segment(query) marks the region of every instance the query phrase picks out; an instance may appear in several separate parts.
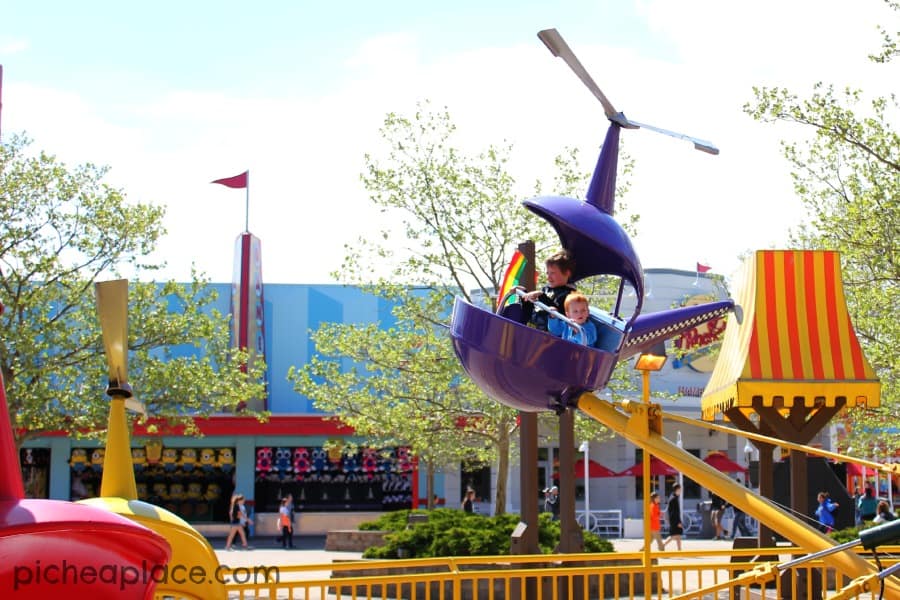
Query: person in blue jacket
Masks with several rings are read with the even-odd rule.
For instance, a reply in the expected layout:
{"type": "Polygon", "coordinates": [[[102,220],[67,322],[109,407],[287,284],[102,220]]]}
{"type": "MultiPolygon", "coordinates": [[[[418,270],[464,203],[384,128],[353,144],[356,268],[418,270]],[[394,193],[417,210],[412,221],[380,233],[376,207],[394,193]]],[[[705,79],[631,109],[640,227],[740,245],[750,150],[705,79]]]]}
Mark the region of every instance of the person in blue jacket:
{"type": "Polygon", "coordinates": [[[819,504],[815,512],[819,522],[821,530],[825,533],[829,533],[834,529],[835,519],[833,513],[840,505],[831,500],[827,492],[819,492],[817,497],[819,504]]]}
{"type": "Polygon", "coordinates": [[[579,325],[584,335],[583,338],[575,329],[561,319],[551,318],[548,324],[548,328],[551,333],[566,340],[578,343],[582,343],[587,346],[593,346],[597,340],[597,330],[595,324],[589,320],[589,302],[586,296],[578,292],[572,292],[565,298],[565,313],[567,317],[579,325]]]}

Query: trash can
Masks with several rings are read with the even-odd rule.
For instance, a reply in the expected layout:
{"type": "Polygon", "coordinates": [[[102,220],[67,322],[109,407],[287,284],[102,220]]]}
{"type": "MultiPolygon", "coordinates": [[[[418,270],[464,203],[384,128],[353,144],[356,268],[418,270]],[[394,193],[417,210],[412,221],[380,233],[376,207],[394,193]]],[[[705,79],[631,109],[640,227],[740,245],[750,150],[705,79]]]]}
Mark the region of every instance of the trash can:
{"type": "Polygon", "coordinates": [[[712,503],[711,499],[706,501],[703,501],[698,504],[698,510],[701,516],[701,526],[699,535],[701,539],[706,539],[713,538],[715,534],[715,528],[712,521],[712,503]]]}

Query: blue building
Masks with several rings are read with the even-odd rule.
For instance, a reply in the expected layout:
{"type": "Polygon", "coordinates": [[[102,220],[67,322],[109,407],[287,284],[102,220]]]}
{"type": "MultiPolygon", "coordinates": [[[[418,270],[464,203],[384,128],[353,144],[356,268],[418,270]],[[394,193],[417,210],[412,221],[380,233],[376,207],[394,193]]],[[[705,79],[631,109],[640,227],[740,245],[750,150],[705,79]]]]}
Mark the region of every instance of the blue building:
{"type": "MultiPolygon", "coordinates": [[[[308,333],[324,323],[394,323],[389,302],[347,285],[267,284],[258,295],[265,326],[258,329],[267,364],[268,397],[265,408],[273,414],[266,424],[247,416],[225,414],[198,421],[203,437],[186,437],[176,430],[153,435],[138,427],[132,434],[132,450],[139,495],[196,523],[224,521],[231,493],[243,492],[257,513],[275,513],[282,497],[291,492],[299,511],[309,515],[304,529],[314,532],[327,530],[334,514],[350,520],[370,519],[373,512],[412,506],[416,484],[413,465],[406,448],[362,448],[351,451],[343,448],[346,442],[362,443],[351,430],[316,409],[310,400],[297,393],[286,377],[291,366],[304,366],[316,351],[308,333]]],[[[71,439],[62,433],[28,441],[20,452],[28,495],[73,500],[98,494],[103,462],[103,444],[71,439]]],[[[235,311],[231,284],[211,284],[219,294],[214,307],[225,314],[235,311]]],[[[140,381],[133,382],[139,392],[140,381]]]]}
{"type": "MultiPolygon", "coordinates": [[[[268,394],[265,407],[273,416],[264,424],[249,416],[222,414],[197,422],[203,437],[190,437],[177,430],[151,434],[145,429],[136,429],[132,436],[132,451],[139,496],[174,512],[195,523],[224,523],[230,494],[242,492],[259,517],[257,523],[273,522],[281,498],[290,492],[301,515],[298,533],[323,533],[334,528],[348,528],[383,511],[424,503],[424,486],[406,448],[369,448],[349,429],[316,409],[310,400],[297,393],[286,377],[290,368],[307,364],[315,352],[309,333],[325,323],[394,323],[390,303],[348,285],[262,284],[258,240],[245,233],[237,239],[235,282],[211,284],[219,294],[215,309],[233,316],[235,342],[266,355],[268,394]],[[351,451],[346,446],[364,445],[351,451]]],[[[27,442],[20,453],[28,496],[76,500],[97,494],[104,461],[102,444],[70,439],[63,432],[27,442]]],[[[699,413],[699,396],[715,363],[704,349],[721,333],[708,325],[693,333],[698,350],[670,363],[654,379],[654,387],[681,397],[677,402],[666,402],[668,411],[699,413]]],[[[646,310],[658,310],[703,299],[724,297],[725,291],[713,278],[697,273],[664,269],[646,269],[646,310]]],[[[475,487],[480,511],[488,512],[497,487],[496,471],[489,466],[471,473],[455,467],[437,475],[434,492],[450,506],[456,506],[465,485],[475,487]]],[[[629,515],[641,512],[635,479],[619,478],[613,482],[594,480],[578,485],[579,505],[587,509],[587,488],[591,488],[591,510],[609,507],[629,515]]],[[[636,450],[621,439],[590,442],[590,457],[618,472],[638,459],[636,450]]],[[[717,449],[738,458],[742,449],[732,435],[720,440],[690,426],[682,428],[686,447],[701,455],[717,449]]],[[[539,471],[542,483],[550,482],[559,448],[552,444],[539,449],[539,471]]],[[[519,511],[519,465],[511,465],[506,511],[519,511]]],[[[687,502],[701,494],[688,486],[687,502]]],[[[139,394],[140,381],[133,383],[139,394]]]]}

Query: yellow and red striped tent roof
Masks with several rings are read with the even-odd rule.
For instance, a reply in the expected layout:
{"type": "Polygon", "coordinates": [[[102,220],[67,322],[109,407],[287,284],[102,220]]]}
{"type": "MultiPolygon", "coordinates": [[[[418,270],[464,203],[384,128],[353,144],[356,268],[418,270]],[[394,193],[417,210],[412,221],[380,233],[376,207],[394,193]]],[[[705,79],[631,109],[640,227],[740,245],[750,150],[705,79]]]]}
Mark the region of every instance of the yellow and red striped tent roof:
{"type": "Polygon", "coordinates": [[[729,319],[719,357],[702,397],[701,407],[704,420],[713,420],[716,414],[737,406],[751,408],[754,398],[761,399],[763,405],[789,409],[796,401],[810,407],[822,402],[832,407],[843,397],[848,406],[877,407],[880,401],[880,383],[862,351],[847,310],[838,253],[834,251],[815,251],[761,250],[745,261],[743,277],[734,297],[743,310],[742,323],[729,319]]]}

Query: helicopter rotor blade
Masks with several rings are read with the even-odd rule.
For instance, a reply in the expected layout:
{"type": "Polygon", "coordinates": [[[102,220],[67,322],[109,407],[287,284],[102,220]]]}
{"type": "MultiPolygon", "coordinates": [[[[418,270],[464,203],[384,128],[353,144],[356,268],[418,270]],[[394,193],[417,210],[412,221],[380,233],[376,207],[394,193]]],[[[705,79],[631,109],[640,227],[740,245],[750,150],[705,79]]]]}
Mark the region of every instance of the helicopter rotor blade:
{"type": "Polygon", "coordinates": [[[693,143],[695,149],[714,155],[718,155],[720,150],[710,142],[669,130],[627,119],[627,122],[634,127],[646,129],[676,138],[685,140],[693,143]]]}
{"type": "Polygon", "coordinates": [[[127,382],[127,299],[128,289],[126,279],[95,283],[96,303],[109,370],[109,378],[111,382],[123,383],[127,382]]]}
{"type": "Polygon", "coordinates": [[[612,119],[619,113],[594,81],[560,34],[555,28],[538,31],[538,37],[547,47],[553,55],[562,59],[600,102],[604,109],[607,118],[612,119]]]}
{"type": "Polygon", "coordinates": [[[608,119],[622,127],[632,129],[643,128],[691,142],[696,149],[714,155],[719,155],[719,149],[710,142],[668,130],[630,120],[623,113],[616,110],[588,73],[561,35],[556,29],[546,29],[537,33],[538,37],[547,47],[554,56],[562,58],[570,68],[601,103],[608,119]]]}
{"type": "Polygon", "coordinates": [[[132,390],[127,381],[127,316],[128,282],[124,279],[95,283],[96,302],[104,346],[107,358],[109,384],[106,394],[126,398],[126,407],[146,415],[146,411],[142,403],[133,398],[132,390]]]}

